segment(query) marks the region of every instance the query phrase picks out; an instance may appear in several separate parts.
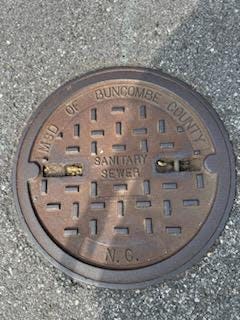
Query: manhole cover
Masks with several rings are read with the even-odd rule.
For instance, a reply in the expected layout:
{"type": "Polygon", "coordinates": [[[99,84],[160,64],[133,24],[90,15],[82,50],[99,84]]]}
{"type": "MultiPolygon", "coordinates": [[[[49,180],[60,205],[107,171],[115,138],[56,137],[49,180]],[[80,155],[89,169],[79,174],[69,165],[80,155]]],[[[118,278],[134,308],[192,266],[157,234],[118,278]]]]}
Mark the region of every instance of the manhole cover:
{"type": "Polygon", "coordinates": [[[123,288],[143,286],[171,276],[191,265],[204,254],[222,230],[232,205],[235,185],[233,153],[226,133],[219,119],[207,102],[183,83],[156,71],[138,68],[117,68],[95,72],[65,84],[46,100],[31,119],[24,135],[18,152],[15,179],[16,195],[22,218],[36,243],[54,264],[76,279],[103,286],[123,288]]]}

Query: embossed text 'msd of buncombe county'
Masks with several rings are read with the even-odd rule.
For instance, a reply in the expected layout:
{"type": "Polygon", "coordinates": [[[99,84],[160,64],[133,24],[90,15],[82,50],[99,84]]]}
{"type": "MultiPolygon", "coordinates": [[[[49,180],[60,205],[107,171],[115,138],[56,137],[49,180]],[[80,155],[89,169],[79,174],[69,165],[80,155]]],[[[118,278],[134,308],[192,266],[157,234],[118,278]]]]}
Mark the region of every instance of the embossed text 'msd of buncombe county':
{"type": "Polygon", "coordinates": [[[198,94],[181,82],[158,71],[141,68],[128,68],[124,67],[97,71],[69,82],[50,96],[33,116],[22,138],[17,155],[14,179],[15,196],[22,220],[35,243],[54,265],[79,281],[112,288],[129,288],[146,286],[170,277],[192,265],[207,251],[221,231],[232,206],[235,182],[233,152],[223,125],[209,104],[198,94]]]}
{"type": "Polygon", "coordinates": [[[137,86],[127,85],[123,85],[119,86],[111,86],[103,88],[100,88],[95,91],[96,99],[99,100],[120,97],[126,97],[143,99],[157,103],[159,103],[161,94],[158,92],[149,88],[137,86]]]}
{"type": "MultiPolygon", "coordinates": [[[[145,87],[133,86],[121,85],[123,86],[115,86],[100,88],[95,91],[96,97],[97,100],[117,98],[118,97],[131,97],[143,99],[154,102],[161,105],[160,97],[161,99],[161,94],[158,92],[145,87]]],[[[167,112],[171,113],[182,125],[185,129],[189,131],[194,137],[195,141],[201,141],[199,140],[205,141],[204,135],[200,127],[194,120],[192,116],[180,105],[175,101],[173,101],[166,106],[167,112]]]]}

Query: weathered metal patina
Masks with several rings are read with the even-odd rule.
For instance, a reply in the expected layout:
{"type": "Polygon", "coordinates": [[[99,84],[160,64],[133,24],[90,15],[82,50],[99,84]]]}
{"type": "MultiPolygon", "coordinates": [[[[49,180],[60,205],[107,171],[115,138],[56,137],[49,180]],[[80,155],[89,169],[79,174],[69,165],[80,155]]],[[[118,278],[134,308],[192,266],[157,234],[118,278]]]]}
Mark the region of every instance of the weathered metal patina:
{"type": "Polygon", "coordinates": [[[139,68],[112,68],[92,73],[67,83],[47,99],[33,117],[22,139],[18,152],[15,175],[15,192],[22,218],[35,241],[52,262],[73,277],[86,282],[109,287],[125,288],[143,286],[173,275],[191,265],[204,254],[222,230],[232,204],[234,192],[234,165],[232,149],[222,124],[214,111],[205,100],[181,82],[157,71],[139,68]]]}

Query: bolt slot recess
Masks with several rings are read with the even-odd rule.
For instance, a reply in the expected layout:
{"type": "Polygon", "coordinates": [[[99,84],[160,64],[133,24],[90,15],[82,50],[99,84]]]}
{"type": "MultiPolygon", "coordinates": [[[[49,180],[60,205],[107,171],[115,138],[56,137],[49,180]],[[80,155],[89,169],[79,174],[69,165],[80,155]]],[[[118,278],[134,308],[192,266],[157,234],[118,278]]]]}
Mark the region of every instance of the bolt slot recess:
{"type": "Polygon", "coordinates": [[[199,159],[189,159],[191,160],[185,159],[181,160],[177,159],[173,160],[174,159],[168,160],[170,159],[158,159],[155,164],[156,171],[159,173],[163,173],[180,172],[188,171],[189,172],[200,171],[201,169],[201,160],[199,159]]]}
{"type": "Polygon", "coordinates": [[[83,174],[83,165],[81,164],[76,164],[64,165],[52,163],[53,164],[48,164],[43,166],[43,176],[46,177],[54,177],[73,176],[82,176],[83,174]]]}

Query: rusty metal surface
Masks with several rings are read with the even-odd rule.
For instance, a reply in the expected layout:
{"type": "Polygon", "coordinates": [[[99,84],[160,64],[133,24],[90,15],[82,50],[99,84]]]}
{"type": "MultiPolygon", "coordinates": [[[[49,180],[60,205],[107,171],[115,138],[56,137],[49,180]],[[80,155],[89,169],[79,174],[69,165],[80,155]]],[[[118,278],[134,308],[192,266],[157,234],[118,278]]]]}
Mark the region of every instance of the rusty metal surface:
{"type": "Polygon", "coordinates": [[[147,102],[135,97],[118,98],[118,88],[139,88],[139,96],[145,89],[153,92],[157,89],[152,85],[134,81],[129,82],[114,80],[99,89],[99,84],[78,93],[68,105],[74,104],[75,113],[69,115],[65,106],[58,107],[40,130],[32,149],[31,161],[36,162],[41,166],[46,163],[68,164],[79,162],[84,163],[85,170],[82,177],[65,178],[61,176],[47,179],[40,173],[37,177],[29,180],[29,189],[35,212],[41,223],[55,241],[61,245],[65,250],[79,259],[101,266],[121,269],[142,267],[165,259],[187,244],[198,231],[209,213],[215,194],[217,175],[209,172],[203,167],[203,159],[215,151],[210,139],[198,118],[191,118],[183,101],[181,109],[177,109],[175,105],[171,105],[171,96],[159,89],[159,101],[163,106],[168,106],[166,110],[151,102],[147,102]],[[169,159],[199,159],[201,163],[198,171],[191,172],[157,173],[154,167],[155,160],[163,157],[169,159]],[[101,91],[108,95],[110,87],[115,95],[111,100],[101,99],[97,102],[89,97],[95,97],[95,92],[101,91]],[[183,130],[178,132],[179,122],[171,117],[171,113],[175,116],[181,117],[183,130]],[[190,134],[199,127],[206,135],[200,139],[200,132],[190,134]],[[197,183],[198,175],[204,180],[200,189],[197,183]],[[169,188],[163,185],[172,184],[169,188]],[[80,109],[84,104],[84,110],[80,109]]]}
{"type": "MultiPolygon", "coordinates": [[[[21,203],[27,195],[32,209],[31,213],[22,210],[26,220],[32,219],[33,215],[45,234],[44,239],[33,226],[29,228],[40,242],[51,241],[68,257],[72,257],[87,267],[90,265],[111,270],[133,270],[159,264],[180,253],[199,233],[212,211],[219,188],[220,174],[220,166],[214,155],[218,154],[216,147],[219,137],[213,135],[206,126],[205,120],[189,101],[164,86],[149,79],[149,73],[143,70],[139,77],[132,76],[137,69],[129,72],[126,78],[116,72],[108,79],[108,70],[104,75],[104,81],[94,81],[76,89],[70,84],[65,86],[65,91],[71,93],[60,98],[56,93],[52,109],[48,114],[38,118],[38,128],[31,128],[34,134],[27,164],[23,162],[20,155],[17,170],[17,182],[25,181],[27,192],[17,193],[21,203]]],[[[228,169],[230,163],[222,163],[228,169]]],[[[222,216],[225,213],[223,204],[222,216]]],[[[127,72],[123,67],[122,72],[127,72]]]]}

